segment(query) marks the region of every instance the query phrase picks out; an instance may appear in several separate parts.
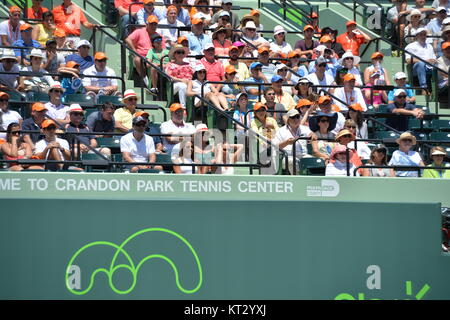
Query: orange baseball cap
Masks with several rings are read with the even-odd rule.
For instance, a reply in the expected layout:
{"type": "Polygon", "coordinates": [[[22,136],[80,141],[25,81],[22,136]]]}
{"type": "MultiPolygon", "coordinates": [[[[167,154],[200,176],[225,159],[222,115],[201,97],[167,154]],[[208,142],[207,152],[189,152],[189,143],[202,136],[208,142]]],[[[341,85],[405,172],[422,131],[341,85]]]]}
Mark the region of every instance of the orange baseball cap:
{"type": "Polygon", "coordinates": [[[379,57],[383,58],[385,56],[380,52],[376,52],[371,55],[371,59],[375,59],[379,57]]]}
{"type": "Polygon", "coordinates": [[[296,51],[292,51],[290,52],[289,53],[287,57],[289,58],[289,59],[297,56],[300,57],[300,54],[296,51]]]}
{"type": "Polygon", "coordinates": [[[108,58],[104,52],[96,52],[94,56],[94,60],[99,60],[108,59],[108,58]]]}
{"type": "Polygon", "coordinates": [[[325,35],[320,38],[320,43],[332,42],[333,41],[331,37],[329,35],[325,35]]]}
{"type": "Polygon", "coordinates": [[[260,13],[259,10],[253,9],[250,11],[250,15],[253,16],[258,15],[259,17],[260,13]]]}
{"type": "Polygon", "coordinates": [[[75,68],[80,66],[77,62],[73,61],[68,61],[65,66],[66,67],[71,68],[75,68]]]}
{"type": "Polygon", "coordinates": [[[356,103],[349,105],[349,108],[355,111],[358,111],[363,112],[363,109],[361,105],[359,104],[361,103],[356,103]]]}
{"type": "Polygon", "coordinates": [[[36,111],[37,112],[47,110],[47,109],[43,103],[37,102],[32,105],[32,111],[36,111]]]}
{"type": "Polygon", "coordinates": [[[236,46],[230,46],[229,48],[229,52],[231,52],[233,50],[238,50],[240,49],[236,46]]]}
{"type": "Polygon", "coordinates": [[[171,111],[169,112],[174,112],[180,109],[185,109],[183,110],[187,109],[181,104],[179,103],[175,103],[171,105],[169,109],[171,111]]]}
{"type": "Polygon", "coordinates": [[[1,98],[5,97],[9,99],[10,98],[9,94],[8,94],[5,92],[0,92],[0,98],[1,98]]]}
{"type": "Polygon", "coordinates": [[[448,48],[449,46],[450,48],[450,41],[445,41],[447,42],[443,42],[442,45],[442,49],[444,50],[448,48]]]}
{"type": "Polygon", "coordinates": [[[150,15],[147,19],[147,23],[150,24],[155,23],[159,23],[159,19],[154,15],[150,15]]]}
{"type": "Polygon", "coordinates": [[[149,117],[149,113],[146,112],[141,110],[142,111],[138,111],[134,113],[133,117],[137,117],[141,116],[149,118],[147,117],[149,117]]]}
{"type": "Polygon", "coordinates": [[[225,72],[228,74],[235,73],[237,72],[234,66],[232,65],[227,65],[225,68],[225,72]]]}
{"type": "Polygon", "coordinates": [[[258,102],[253,106],[253,110],[256,111],[262,108],[264,108],[266,110],[269,108],[264,104],[262,102],[258,102]]]}
{"type": "Polygon", "coordinates": [[[325,95],[326,96],[322,96],[318,99],[318,103],[320,104],[323,104],[331,102],[331,98],[330,97],[325,95]]]}
{"type": "Polygon", "coordinates": [[[53,31],[53,36],[58,37],[66,37],[66,32],[64,30],[60,29],[55,29],[54,33],[53,31]]]}
{"type": "Polygon", "coordinates": [[[145,0],[143,1],[144,5],[151,3],[154,3],[156,1],[154,0],[145,0]]]}
{"type": "Polygon", "coordinates": [[[11,6],[9,10],[9,11],[12,15],[13,12],[22,12],[22,10],[17,6],[11,6]]]}
{"type": "Polygon", "coordinates": [[[300,108],[306,106],[311,106],[313,104],[310,100],[306,99],[300,99],[297,104],[296,107],[296,108],[300,108]]]}
{"type": "Polygon", "coordinates": [[[185,36],[180,36],[179,38],[178,36],[177,42],[178,44],[182,44],[183,41],[187,41],[189,42],[188,38],[185,36]]]}
{"type": "Polygon", "coordinates": [[[25,23],[21,25],[19,29],[21,30],[19,31],[25,31],[30,29],[34,29],[33,28],[30,24],[26,23],[25,23]]]}
{"type": "Polygon", "coordinates": [[[262,46],[258,48],[258,53],[260,53],[260,54],[264,52],[270,52],[270,51],[269,47],[263,46],[262,46]]]}
{"type": "Polygon", "coordinates": [[[357,25],[357,23],[355,21],[351,20],[352,21],[348,21],[346,24],[346,27],[348,27],[352,25],[357,25]]]}
{"type": "Polygon", "coordinates": [[[343,77],[344,82],[353,81],[351,80],[356,80],[356,79],[355,75],[351,73],[347,73],[344,77],[344,79],[343,77]]]}
{"type": "Polygon", "coordinates": [[[176,10],[174,11],[178,12],[178,9],[173,5],[169,5],[171,6],[167,7],[167,12],[166,10],[167,13],[172,10],[176,10]]]}
{"type": "Polygon", "coordinates": [[[314,27],[311,25],[306,25],[303,29],[303,31],[305,31],[309,29],[314,30],[314,27]]]}
{"type": "Polygon", "coordinates": [[[52,120],[48,119],[46,119],[42,121],[41,125],[42,129],[48,128],[49,127],[53,125],[53,126],[57,127],[56,123],[52,120]]]}
{"type": "Polygon", "coordinates": [[[203,24],[203,20],[199,18],[196,18],[192,20],[192,24],[194,25],[199,24],[203,24]]]}

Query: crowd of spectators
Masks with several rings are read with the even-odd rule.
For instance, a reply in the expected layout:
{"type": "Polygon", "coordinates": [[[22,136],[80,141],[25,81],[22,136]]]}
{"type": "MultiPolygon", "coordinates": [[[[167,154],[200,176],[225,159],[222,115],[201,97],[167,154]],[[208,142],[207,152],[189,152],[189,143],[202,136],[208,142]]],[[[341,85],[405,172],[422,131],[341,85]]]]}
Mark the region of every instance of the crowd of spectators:
{"type": "MultiPolygon", "coordinates": [[[[33,0],[26,16],[40,21],[22,22],[23,12],[19,7],[11,6],[8,19],[0,24],[0,36],[3,47],[0,59],[0,70],[10,74],[0,74],[0,96],[2,152],[6,159],[25,157],[62,161],[88,153],[94,153],[107,159],[111,157],[111,149],[98,146],[96,138],[109,137],[108,133],[121,134],[120,149],[126,170],[133,172],[144,170],[164,171],[167,167],[140,163],[155,163],[157,154],[167,154],[175,164],[172,170],[177,173],[233,173],[232,167],[216,166],[225,160],[238,161],[244,151],[241,144],[211,143],[212,137],[204,132],[210,130],[203,124],[195,126],[185,120],[186,110],[191,104],[193,109],[204,108],[206,102],[239,122],[233,125],[237,137],[248,135],[242,123],[260,136],[261,152],[269,152],[274,145],[288,158],[286,172],[292,174],[300,158],[318,157],[325,162],[327,175],[343,175],[367,162],[376,165],[425,165],[420,155],[411,149],[416,143],[416,137],[409,132],[408,120],[412,117],[422,121],[425,112],[416,104],[416,97],[403,71],[391,76],[383,65],[384,53],[373,52],[368,67],[360,61],[361,47],[372,39],[370,35],[362,31],[355,21],[347,21],[342,35],[330,26],[319,29],[319,15],[314,12],[308,17],[310,24],[303,26],[303,39],[289,44],[286,29],[278,24],[270,34],[263,27],[258,9],[239,16],[232,10],[233,0],[225,0],[214,8],[209,0],[173,0],[171,4],[160,5],[151,0],[135,3],[129,0],[115,0],[114,4],[120,16],[121,37],[133,53],[133,65],[147,92],[157,97],[161,92],[159,65],[172,82],[176,102],[170,106],[170,119],[157,127],[151,123],[151,113],[138,109],[138,94],[131,88],[121,94],[114,70],[107,66],[109,56],[104,52],[93,52],[93,47],[87,39],[80,38],[82,26],[90,30],[98,26],[88,21],[82,9],[70,0],[65,0],[50,10],[41,6],[41,1],[33,0]],[[397,141],[399,149],[390,155],[385,147],[367,144],[369,126],[363,116],[369,109],[378,110],[381,105],[388,105],[386,125],[402,134],[397,141]],[[102,96],[118,96],[122,105],[102,104],[101,109],[87,116],[85,110],[78,104],[64,104],[65,96],[83,93],[95,103],[102,96]],[[48,93],[49,103],[36,102],[30,108],[30,117],[24,120],[20,114],[7,108],[11,95],[19,95],[32,101],[39,93],[48,93]],[[192,163],[214,164],[193,169],[192,163]],[[67,140],[59,138],[59,130],[65,131],[67,140]],[[77,144],[71,143],[77,133],[81,133],[77,144]],[[36,132],[19,134],[18,128],[36,132]],[[394,90],[383,89],[394,84],[394,90]]],[[[431,8],[424,7],[424,0],[416,0],[414,6],[408,6],[407,0],[393,0],[394,5],[387,13],[388,28],[393,42],[406,50],[406,59],[424,94],[429,94],[428,85],[433,65],[447,71],[450,66],[450,19],[446,17],[450,6],[447,0],[436,1],[431,8]]],[[[413,176],[417,171],[394,173],[389,169],[357,169],[357,174],[363,176],[413,176]]],[[[439,72],[439,93],[442,97],[448,90],[448,73],[439,72]]],[[[445,150],[434,148],[430,154],[433,164],[442,164],[441,157],[445,150]]],[[[27,167],[10,162],[10,170],[21,170],[27,167]]],[[[63,164],[50,164],[49,169],[63,169],[63,164]]],[[[436,172],[427,171],[429,176],[436,176],[436,172]]],[[[440,171],[439,177],[447,176],[440,171]]]]}

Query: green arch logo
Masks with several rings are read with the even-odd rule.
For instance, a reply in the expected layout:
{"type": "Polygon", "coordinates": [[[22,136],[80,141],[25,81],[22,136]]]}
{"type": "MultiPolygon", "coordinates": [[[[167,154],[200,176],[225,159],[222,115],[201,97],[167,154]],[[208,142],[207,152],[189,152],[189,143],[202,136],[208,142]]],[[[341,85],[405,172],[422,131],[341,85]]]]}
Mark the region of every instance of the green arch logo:
{"type": "Polygon", "coordinates": [[[183,237],[177,233],[171,230],[163,228],[148,228],[137,232],[132,235],[119,245],[111,242],[103,241],[98,241],[87,244],[78,250],[71,258],[66,269],[65,280],[66,286],[69,291],[76,295],[83,295],[89,292],[92,288],[94,284],[96,275],[99,273],[104,273],[107,275],[110,288],[117,294],[127,294],[134,290],[137,281],[137,277],[140,267],[146,262],[152,259],[161,259],[167,262],[173,269],[177,286],[180,291],[186,294],[191,294],[197,292],[201,287],[203,279],[201,263],[199,258],[195,250],[189,242],[183,237]],[[130,241],[143,234],[151,232],[161,232],[169,234],[177,238],[187,246],[194,257],[196,262],[199,276],[198,285],[192,289],[185,289],[180,283],[178,269],[171,259],[161,254],[152,254],[145,257],[136,265],[124,248],[130,241]],[[76,290],[69,286],[69,270],[78,256],[86,250],[95,246],[108,246],[117,249],[110,264],[109,269],[103,268],[96,269],[91,275],[88,287],[84,290],[76,290]],[[132,276],[132,284],[127,290],[121,290],[116,287],[113,282],[113,274],[120,269],[128,269],[132,276]],[[122,253],[128,262],[128,264],[123,264],[115,265],[117,257],[122,253]]]}

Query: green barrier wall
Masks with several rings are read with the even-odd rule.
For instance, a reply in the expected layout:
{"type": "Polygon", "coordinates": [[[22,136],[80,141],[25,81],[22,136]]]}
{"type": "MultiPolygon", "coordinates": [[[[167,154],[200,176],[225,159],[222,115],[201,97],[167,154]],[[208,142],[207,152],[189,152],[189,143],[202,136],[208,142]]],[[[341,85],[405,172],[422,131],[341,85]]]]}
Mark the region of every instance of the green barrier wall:
{"type": "Polygon", "coordinates": [[[1,203],[0,228],[1,258],[0,287],[0,299],[271,299],[448,299],[450,295],[449,258],[440,253],[440,205],[431,203],[413,204],[386,203],[286,201],[249,201],[129,200],[115,201],[109,200],[3,199],[1,203]]]}

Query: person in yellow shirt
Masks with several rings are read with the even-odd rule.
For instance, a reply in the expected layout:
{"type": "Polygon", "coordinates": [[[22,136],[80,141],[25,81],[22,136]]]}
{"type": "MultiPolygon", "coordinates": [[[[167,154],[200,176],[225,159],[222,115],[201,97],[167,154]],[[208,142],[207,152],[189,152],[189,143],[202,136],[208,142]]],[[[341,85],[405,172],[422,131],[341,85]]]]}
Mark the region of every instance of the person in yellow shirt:
{"type": "Polygon", "coordinates": [[[274,137],[276,132],[279,128],[277,123],[275,119],[267,114],[268,107],[264,103],[258,102],[253,106],[254,114],[254,118],[251,123],[251,129],[260,135],[265,137],[268,140],[272,140],[274,137]]]}
{"type": "Polygon", "coordinates": [[[125,107],[118,108],[114,113],[115,127],[118,132],[128,133],[132,128],[132,124],[133,114],[139,110],[136,109],[137,105],[138,97],[134,90],[128,88],[124,93],[122,100],[125,107]]]}
{"type": "Polygon", "coordinates": [[[239,51],[238,47],[233,45],[234,46],[229,47],[229,51],[228,53],[230,57],[230,59],[224,65],[225,69],[228,65],[232,65],[235,69],[237,73],[237,77],[239,81],[243,81],[251,77],[249,70],[246,64],[238,61],[239,55],[239,51]]]}
{"type": "Polygon", "coordinates": [[[274,75],[271,79],[272,86],[275,92],[275,103],[279,103],[283,105],[285,109],[286,110],[290,110],[295,108],[296,107],[296,103],[291,94],[283,90],[283,79],[282,77],[278,75],[274,75]]]}
{"type": "Polygon", "coordinates": [[[434,161],[428,166],[433,166],[440,167],[449,166],[449,170],[444,170],[446,169],[441,170],[435,169],[425,169],[423,172],[423,178],[445,178],[449,179],[450,177],[450,168],[449,164],[444,162],[444,160],[447,155],[444,148],[437,146],[438,147],[433,147],[430,152],[430,158],[434,161]]]}

